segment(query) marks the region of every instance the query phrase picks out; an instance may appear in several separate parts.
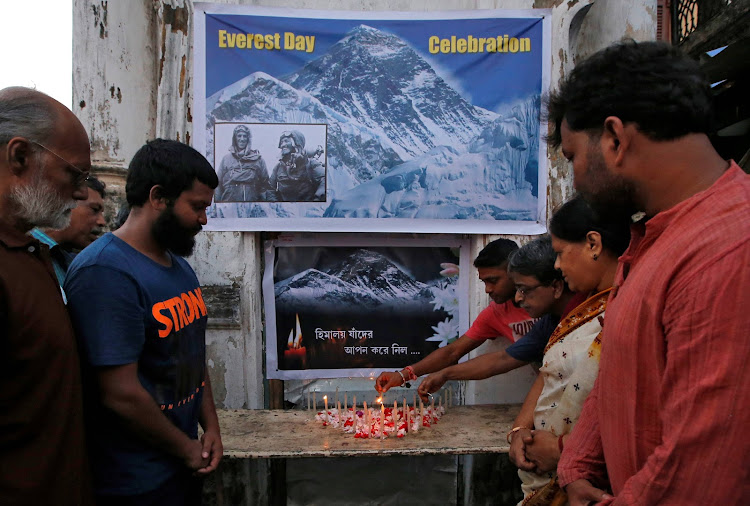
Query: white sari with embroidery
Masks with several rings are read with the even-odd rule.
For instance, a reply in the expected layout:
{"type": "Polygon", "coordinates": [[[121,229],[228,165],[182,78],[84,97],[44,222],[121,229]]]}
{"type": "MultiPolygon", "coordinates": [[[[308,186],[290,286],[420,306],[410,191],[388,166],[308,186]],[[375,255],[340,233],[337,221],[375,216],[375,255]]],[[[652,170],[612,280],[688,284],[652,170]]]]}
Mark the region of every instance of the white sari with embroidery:
{"type": "MultiPolygon", "coordinates": [[[[544,361],[540,371],[545,382],[534,412],[534,429],[548,431],[557,436],[568,434],[577,421],[586,398],[593,387],[598,371],[601,346],[601,333],[604,313],[611,288],[589,298],[563,318],[553,333],[545,350],[544,361]]],[[[518,506],[561,504],[568,504],[564,494],[557,485],[555,471],[540,475],[530,472],[519,470],[524,498],[518,506]]]]}

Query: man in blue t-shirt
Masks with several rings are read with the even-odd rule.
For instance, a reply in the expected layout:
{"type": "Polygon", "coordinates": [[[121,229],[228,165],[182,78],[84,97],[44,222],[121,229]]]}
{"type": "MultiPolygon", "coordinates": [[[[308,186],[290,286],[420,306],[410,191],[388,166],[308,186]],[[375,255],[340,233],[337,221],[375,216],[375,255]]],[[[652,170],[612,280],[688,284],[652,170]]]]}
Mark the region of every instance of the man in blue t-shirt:
{"type": "Polygon", "coordinates": [[[213,168],[197,151],[179,142],[158,139],[145,144],[130,162],[125,193],[132,211],[121,228],[102,237],[80,253],[70,267],[65,285],[70,312],[83,354],[86,392],[88,436],[98,504],[131,505],[175,505],[200,504],[200,476],[214,471],[223,453],[218,422],[205,361],[206,308],[196,274],[182,257],[191,254],[197,234],[206,222],[206,212],[218,182],[213,168]],[[198,440],[198,422],[205,432],[198,440]]]}

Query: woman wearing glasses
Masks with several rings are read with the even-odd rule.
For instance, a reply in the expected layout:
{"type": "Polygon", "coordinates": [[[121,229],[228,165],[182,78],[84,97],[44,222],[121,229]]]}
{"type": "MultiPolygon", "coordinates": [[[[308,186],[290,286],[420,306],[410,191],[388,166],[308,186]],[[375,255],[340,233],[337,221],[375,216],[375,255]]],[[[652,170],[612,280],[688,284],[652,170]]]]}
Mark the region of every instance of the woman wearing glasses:
{"type": "Polygon", "coordinates": [[[557,256],[555,267],[561,271],[569,288],[576,292],[589,294],[587,299],[564,317],[560,322],[548,342],[537,382],[530,392],[508,438],[516,455],[522,450],[525,457],[518,465],[524,494],[523,505],[560,505],[568,503],[564,493],[557,484],[555,470],[566,439],[578,419],[585,399],[592,388],[597,375],[601,345],[601,333],[607,301],[613,285],[619,257],[627,247],[630,237],[629,221],[621,219],[611,221],[598,217],[585,201],[577,197],[563,205],[552,218],[549,227],[553,247],[557,256]]]}

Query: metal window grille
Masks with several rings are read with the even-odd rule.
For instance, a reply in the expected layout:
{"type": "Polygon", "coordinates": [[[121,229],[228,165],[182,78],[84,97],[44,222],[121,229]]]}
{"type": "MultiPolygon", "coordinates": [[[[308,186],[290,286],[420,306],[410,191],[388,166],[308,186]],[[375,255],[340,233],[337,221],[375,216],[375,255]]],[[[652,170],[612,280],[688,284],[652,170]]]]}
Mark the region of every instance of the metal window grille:
{"type": "Polygon", "coordinates": [[[695,30],[706,23],[724,8],[732,3],[733,0],[672,0],[672,39],[673,43],[680,43],[690,35],[695,30]]]}

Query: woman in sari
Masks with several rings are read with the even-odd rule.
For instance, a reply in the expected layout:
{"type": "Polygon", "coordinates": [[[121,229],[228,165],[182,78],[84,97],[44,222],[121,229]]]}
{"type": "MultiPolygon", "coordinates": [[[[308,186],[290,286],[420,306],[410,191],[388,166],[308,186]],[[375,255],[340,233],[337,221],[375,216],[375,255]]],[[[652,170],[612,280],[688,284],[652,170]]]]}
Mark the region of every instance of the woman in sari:
{"type": "Polygon", "coordinates": [[[557,484],[555,471],[566,437],[572,430],[580,414],[584,401],[591,390],[597,375],[601,345],[601,333],[607,301],[613,284],[619,256],[626,250],[630,237],[629,220],[608,221],[599,217],[579,196],[562,205],[552,218],[549,226],[553,249],[556,254],[555,268],[561,271],[569,288],[575,292],[588,294],[587,299],[563,317],[548,342],[539,376],[531,390],[508,438],[516,455],[521,451],[523,456],[517,459],[524,498],[518,505],[567,505],[567,498],[557,484]]]}

